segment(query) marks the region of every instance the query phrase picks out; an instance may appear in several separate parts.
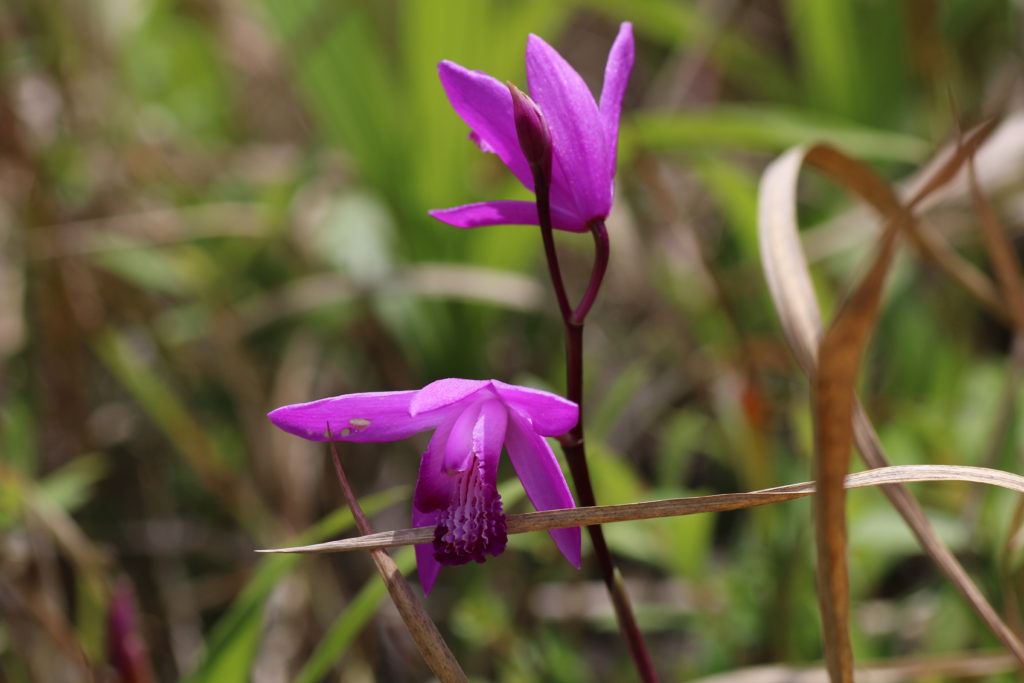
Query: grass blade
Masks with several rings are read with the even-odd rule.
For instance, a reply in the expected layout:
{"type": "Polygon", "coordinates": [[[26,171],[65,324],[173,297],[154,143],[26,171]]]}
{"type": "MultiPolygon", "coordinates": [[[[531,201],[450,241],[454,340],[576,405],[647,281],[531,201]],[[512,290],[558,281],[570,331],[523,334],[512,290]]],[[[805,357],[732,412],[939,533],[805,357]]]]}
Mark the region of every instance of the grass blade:
{"type": "MultiPolygon", "coordinates": [[[[665,499],[632,503],[563,509],[507,515],[507,533],[516,534],[563,528],[711,513],[761,506],[809,496],[815,494],[815,481],[791,484],[748,492],[665,499]]],[[[844,479],[844,487],[849,489],[934,481],[957,481],[979,483],[1024,493],[1024,476],[990,468],[946,465],[906,465],[881,467],[848,475],[844,479]]],[[[272,554],[317,554],[402,546],[429,542],[433,539],[434,527],[417,528],[380,532],[357,537],[303,546],[260,550],[256,552],[272,554]]]]}
{"type": "MultiPolygon", "coordinates": [[[[329,673],[331,668],[351,645],[387,595],[387,589],[384,583],[372,575],[341,614],[337,618],[294,679],[296,683],[315,683],[323,680],[329,673]]],[[[411,548],[396,555],[395,562],[400,572],[404,574],[410,572],[415,565],[415,555],[411,548]]]]}
{"type": "Polygon", "coordinates": [[[743,149],[778,152],[796,145],[805,144],[821,139],[827,139],[844,148],[857,150],[859,155],[874,160],[918,163],[930,151],[926,141],[908,134],[870,127],[833,115],[816,114],[792,108],[773,106],[718,105],[697,111],[639,113],[633,116],[625,132],[628,142],[659,150],[743,149]]]}
{"type": "MultiPolygon", "coordinates": [[[[240,676],[239,680],[247,680],[263,620],[263,608],[275,587],[297,564],[297,558],[274,558],[260,563],[239,595],[210,631],[203,660],[189,680],[196,682],[205,681],[223,681],[223,671],[237,672],[240,676]]],[[[295,539],[301,543],[310,543],[329,536],[343,533],[355,525],[349,509],[339,509],[326,517],[295,539]]],[[[397,487],[367,497],[365,503],[367,509],[374,512],[393,504],[404,498],[408,491],[403,487],[397,487]]]]}

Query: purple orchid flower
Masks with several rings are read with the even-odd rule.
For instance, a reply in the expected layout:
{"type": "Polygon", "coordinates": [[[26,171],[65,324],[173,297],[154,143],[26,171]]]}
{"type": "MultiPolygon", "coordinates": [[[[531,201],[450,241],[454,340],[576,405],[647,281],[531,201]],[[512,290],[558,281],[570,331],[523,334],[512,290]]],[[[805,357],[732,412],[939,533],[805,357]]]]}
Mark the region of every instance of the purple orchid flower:
{"type": "MultiPolygon", "coordinates": [[[[553,151],[550,200],[553,228],[576,232],[586,232],[591,222],[606,219],[612,204],[621,105],[634,60],[634,42],[631,23],[623,23],[609,54],[599,105],[580,76],[544,39],[532,34],[528,37],[526,52],[526,66],[530,95],[537,104],[550,129],[553,151]]],[[[473,132],[469,135],[483,151],[497,154],[525,187],[534,191],[534,179],[529,165],[521,149],[513,117],[513,101],[507,86],[485,73],[468,69],[449,61],[439,63],[440,79],[452,106],[473,132]]],[[[431,211],[430,215],[446,223],[463,228],[508,224],[538,225],[537,209],[532,201],[490,201],[431,211]]]]}
{"type": "MultiPolygon", "coordinates": [[[[417,391],[381,392],[344,395],[278,408],[267,415],[278,428],[311,441],[381,442],[398,440],[431,429],[435,431],[421,462],[413,503],[412,526],[436,525],[433,545],[416,545],[419,578],[425,593],[429,593],[442,565],[460,565],[472,560],[483,562],[486,555],[499,555],[507,542],[505,518],[496,485],[497,470],[503,445],[535,509],[544,510],[576,507],[560,465],[543,437],[566,434],[578,421],[578,405],[554,394],[492,380],[449,379],[438,380],[417,391]]],[[[549,531],[559,549],[574,566],[580,567],[581,537],[579,527],[549,531]]]]}

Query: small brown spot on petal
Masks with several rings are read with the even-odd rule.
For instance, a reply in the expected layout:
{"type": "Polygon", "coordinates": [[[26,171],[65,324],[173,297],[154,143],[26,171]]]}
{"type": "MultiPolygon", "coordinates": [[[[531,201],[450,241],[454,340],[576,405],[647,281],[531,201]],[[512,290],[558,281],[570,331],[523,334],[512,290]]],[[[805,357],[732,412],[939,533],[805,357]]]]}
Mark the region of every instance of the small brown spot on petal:
{"type": "Polygon", "coordinates": [[[351,426],[360,431],[370,426],[371,421],[367,419],[357,418],[353,418],[349,420],[351,426]]]}

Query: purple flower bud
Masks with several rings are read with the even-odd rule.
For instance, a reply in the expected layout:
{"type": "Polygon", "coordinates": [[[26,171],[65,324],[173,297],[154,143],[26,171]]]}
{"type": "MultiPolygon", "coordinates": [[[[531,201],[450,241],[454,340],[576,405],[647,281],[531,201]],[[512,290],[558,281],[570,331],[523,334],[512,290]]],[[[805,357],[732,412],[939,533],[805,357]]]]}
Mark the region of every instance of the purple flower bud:
{"type": "Polygon", "coordinates": [[[550,183],[552,160],[552,144],[550,130],[539,107],[531,98],[510,82],[505,82],[512,96],[514,121],[520,147],[530,167],[542,169],[545,181],[550,183]]]}
{"type": "Polygon", "coordinates": [[[150,664],[147,650],[137,622],[134,592],[129,579],[123,578],[116,583],[112,594],[107,617],[107,646],[109,661],[117,672],[120,681],[127,683],[148,683],[155,680],[150,664]]]}

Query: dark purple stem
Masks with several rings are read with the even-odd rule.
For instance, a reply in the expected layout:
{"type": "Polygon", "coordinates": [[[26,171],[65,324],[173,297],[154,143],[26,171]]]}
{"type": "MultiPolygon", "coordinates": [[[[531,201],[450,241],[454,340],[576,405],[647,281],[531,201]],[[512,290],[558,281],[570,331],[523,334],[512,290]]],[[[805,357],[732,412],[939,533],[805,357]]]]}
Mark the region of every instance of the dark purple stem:
{"type": "MultiPolygon", "coordinates": [[[[592,221],[589,226],[595,242],[595,258],[587,289],[576,308],[572,309],[567,296],[555,246],[550,214],[549,175],[540,166],[533,166],[539,221],[550,275],[564,324],[567,377],[567,398],[579,405],[579,418],[577,424],[560,442],[565,453],[581,506],[595,506],[596,502],[585,453],[583,419],[583,332],[585,319],[597,297],[609,260],[609,242],[605,225],[601,219],[592,221]]],[[[642,633],[639,628],[623,578],[608,548],[601,525],[587,526],[599,566],[614,607],[620,630],[625,638],[639,676],[646,683],[654,683],[659,680],[642,633]]]]}
{"type": "Polygon", "coordinates": [[[534,168],[534,173],[539,223],[550,277],[554,288],[557,301],[563,321],[569,321],[574,315],[569,302],[561,273],[550,217],[549,182],[546,174],[543,169],[534,168]]]}
{"type": "MultiPolygon", "coordinates": [[[[589,224],[594,241],[595,251],[595,259],[591,273],[590,282],[580,302],[574,310],[570,319],[570,324],[582,326],[585,319],[597,297],[608,265],[610,252],[607,230],[602,220],[594,220],[589,224]]],[[[557,260],[555,265],[557,269],[557,260]]]]}

